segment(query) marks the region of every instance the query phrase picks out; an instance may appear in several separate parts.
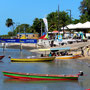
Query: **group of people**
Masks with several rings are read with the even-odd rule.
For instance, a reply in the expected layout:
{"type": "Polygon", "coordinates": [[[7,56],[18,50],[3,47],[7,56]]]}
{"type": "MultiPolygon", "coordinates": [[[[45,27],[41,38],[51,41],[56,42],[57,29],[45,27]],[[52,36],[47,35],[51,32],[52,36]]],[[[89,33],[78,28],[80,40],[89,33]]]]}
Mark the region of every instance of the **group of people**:
{"type": "MultiPolygon", "coordinates": [[[[48,56],[50,57],[51,56],[61,56],[68,55],[72,55],[67,53],[69,52],[65,51],[63,52],[50,52],[48,56]]],[[[89,46],[86,46],[85,48],[81,47],[81,55],[84,56],[85,56],[84,51],[84,49],[86,49],[87,55],[88,56],[89,56],[89,52],[90,50],[89,46]]],[[[41,53],[41,57],[44,57],[43,53],[42,55],[41,53]]]]}
{"type": "Polygon", "coordinates": [[[63,52],[50,52],[48,56],[61,56],[68,55],[67,51],[63,52]]]}
{"type": "Polygon", "coordinates": [[[50,52],[48,56],[50,57],[51,56],[59,56],[59,53],[51,52],[50,52]]]}

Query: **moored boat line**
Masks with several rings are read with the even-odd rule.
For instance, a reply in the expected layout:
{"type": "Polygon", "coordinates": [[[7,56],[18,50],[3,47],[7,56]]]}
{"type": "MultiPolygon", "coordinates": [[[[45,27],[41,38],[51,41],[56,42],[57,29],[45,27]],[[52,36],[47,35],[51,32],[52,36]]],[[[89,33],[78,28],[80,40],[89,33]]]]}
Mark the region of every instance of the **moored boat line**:
{"type": "Polygon", "coordinates": [[[81,57],[81,55],[70,55],[66,56],[62,56],[50,57],[41,57],[37,58],[39,57],[35,58],[11,58],[11,62],[43,62],[52,61],[56,59],[62,60],[63,59],[67,59],[65,60],[71,59],[75,59],[81,57]]]}

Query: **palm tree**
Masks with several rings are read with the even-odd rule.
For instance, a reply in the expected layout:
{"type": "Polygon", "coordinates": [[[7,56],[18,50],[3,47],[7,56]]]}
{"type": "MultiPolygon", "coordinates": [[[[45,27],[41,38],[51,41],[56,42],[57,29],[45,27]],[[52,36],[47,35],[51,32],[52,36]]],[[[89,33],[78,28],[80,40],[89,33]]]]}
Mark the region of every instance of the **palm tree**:
{"type": "Polygon", "coordinates": [[[8,18],[6,21],[6,26],[8,27],[13,26],[14,23],[12,19],[8,18]]]}
{"type": "MultiPolygon", "coordinates": [[[[12,26],[14,29],[14,25],[13,27],[14,23],[13,20],[9,18],[5,21],[7,22],[5,23],[7,27],[8,27],[12,26]]],[[[12,33],[13,33],[13,32],[12,31],[12,33]]]]}

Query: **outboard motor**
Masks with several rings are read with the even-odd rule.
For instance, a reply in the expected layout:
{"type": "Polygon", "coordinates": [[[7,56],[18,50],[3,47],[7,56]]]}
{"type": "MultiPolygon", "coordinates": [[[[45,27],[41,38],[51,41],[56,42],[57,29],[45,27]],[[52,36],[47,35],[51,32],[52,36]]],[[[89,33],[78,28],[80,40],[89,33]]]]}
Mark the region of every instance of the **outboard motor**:
{"type": "Polygon", "coordinates": [[[8,58],[11,58],[11,56],[8,56],[8,58]]]}
{"type": "Polygon", "coordinates": [[[84,75],[83,71],[80,71],[79,74],[79,76],[83,76],[84,75]]]}

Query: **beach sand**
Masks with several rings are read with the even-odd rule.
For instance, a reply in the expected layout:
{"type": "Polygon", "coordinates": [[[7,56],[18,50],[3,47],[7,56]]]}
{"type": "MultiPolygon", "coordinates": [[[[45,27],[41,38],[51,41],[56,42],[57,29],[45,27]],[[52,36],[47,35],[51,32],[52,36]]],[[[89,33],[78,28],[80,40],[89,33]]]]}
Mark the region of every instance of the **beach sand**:
{"type": "Polygon", "coordinates": [[[30,43],[32,44],[26,43],[21,43],[23,44],[15,43],[8,43],[8,46],[7,44],[5,48],[12,48],[19,49],[23,49],[28,50],[37,49],[37,48],[36,44],[30,43]]]}
{"type": "MultiPolygon", "coordinates": [[[[29,52],[34,52],[40,54],[42,53],[45,54],[45,52],[39,52],[36,44],[31,44],[27,43],[23,44],[25,43],[20,44],[22,45],[21,47],[19,43],[8,43],[10,44],[6,45],[6,48],[10,48],[21,49],[25,49],[31,51],[29,52]]],[[[72,44],[63,45],[62,47],[62,45],[54,47],[46,47],[49,48],[53,48],[60,47],[58,48],[66,47],[70,47],[71,48],[70,53],[77,54],[81,54],[80,46],[81,47],[82,47],[90,46],[90,40],[86,41],[88,42],[80,42],[78,43],[76,42],[72,44]]],[[[82,60],[86,62],[90,63],[90,56],[87,55],[86,48],[84,51],[84,58],[83,56],[77,59],[82,60]]],[[[51,51],[46,51],[46,54],[49,54],[50,52],[51,51]]],[[[39,46],[39,48],[40,48],[40,47],[39,46]]],[[[42,48],[42,47],[41,46],[41,48],[42,48]]],[[[89,53],[90,55],[90,52],[89,53]]],[[[89,47],[89,48],[90,48],[90,47],[89,47]]]]}

